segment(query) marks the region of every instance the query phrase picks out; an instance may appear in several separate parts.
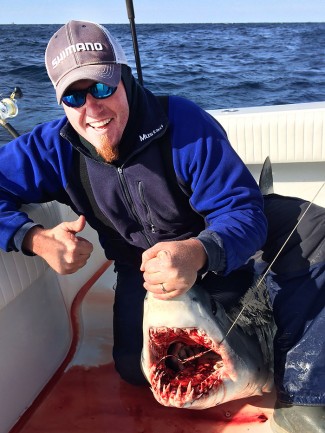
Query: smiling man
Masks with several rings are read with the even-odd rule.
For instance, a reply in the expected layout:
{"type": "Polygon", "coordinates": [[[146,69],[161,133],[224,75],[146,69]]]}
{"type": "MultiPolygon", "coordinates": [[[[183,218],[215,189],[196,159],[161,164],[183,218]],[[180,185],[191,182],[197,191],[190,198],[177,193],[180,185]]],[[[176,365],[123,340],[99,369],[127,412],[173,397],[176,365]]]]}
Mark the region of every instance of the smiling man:
{"type": "Polygon", "coordinates": [[[77,133],[90,143],[108,163],[118,159],[118,146],[127,123],[129,115],[129,107],[124,86],[120,79],[122,64],[127,65],[127,60],[123,50],[119,44],[104,27],[99,27],[94,24],[71,21],[67,26],[60,29],[52,39],[46,51],[46,65],[48,73],[56,90],[57,98],[59,104],[63,102],[63,107],[70,122],[77,133]]]}
{"type": "Polygon", "coordinates": [[[121,81],[116,87],[111,87],[101,83],[95,83],[89,80],[80,80],[75,84],[71,85],[65,94],[62,99],[64,110],[71,124],[73,125],[76,132],[94,146],[99,155],[107,162],[112,162],[118,159],[119,155],[119,144],[129,116],[129,107],[124,86],[121,81]],[[77,100],[80,99],[76,107],[72,101],[77,100]]]}
{"type": "Polygon", "coordinates": [[[103,25],[83,21],[70,21],[56,32],[49,41],[45,55],[46,69],[56,91],[57,102],[63,106],[66,117],[38,126],[30,133],[18,138],[1,149],[0,168],[3,180],[0,195],[0,225],[2,229],[0,247],[7,251],[18,250],[43,257],[53,269],[62,274],[75,272],[86,263],[93,249],[91,243],[78,235],[87,221],[98,233],[100,242],[108,259],[114,259],[117,281],[114,309],[114,358],[117,370],[124,379],[132,383],[146,383],[141,370],[143,300],[147,290],[162,299],[172,298],[189,290],[204,272],[217,272],[225,275],[242,266],[263,244],[266,238],[266,220],[263,210],[263,200],[256,182],[231,146],[223,129],[211,116],[191,101],[173,96],[159,98],[137,82],[132,73],[120,44],[103,25]],[[75,221],[63,223],[47,230],[19,210],[20,203],[49,201],[56,200],[70,206],[80,217],[75,221]]]}

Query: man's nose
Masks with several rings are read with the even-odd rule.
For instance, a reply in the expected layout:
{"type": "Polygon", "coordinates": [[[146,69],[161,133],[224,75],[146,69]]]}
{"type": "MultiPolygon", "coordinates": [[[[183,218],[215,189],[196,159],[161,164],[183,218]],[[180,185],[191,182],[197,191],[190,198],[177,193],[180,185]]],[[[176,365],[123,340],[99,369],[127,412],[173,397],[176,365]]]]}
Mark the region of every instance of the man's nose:
{"type": "Polygon", "coordinates": [[[87,111],[90,110],[95,110],[97,111],[102,109],[103,105],[103,101],[94,97],[88,92],[86,96],[86,105],[87,111]]]}

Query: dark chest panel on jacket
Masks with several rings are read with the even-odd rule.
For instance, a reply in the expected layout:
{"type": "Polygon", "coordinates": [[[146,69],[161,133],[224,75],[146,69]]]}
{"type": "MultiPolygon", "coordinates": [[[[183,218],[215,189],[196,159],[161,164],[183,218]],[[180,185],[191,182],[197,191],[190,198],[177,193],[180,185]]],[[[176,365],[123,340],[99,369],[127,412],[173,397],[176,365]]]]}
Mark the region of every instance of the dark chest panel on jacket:
{"type": "Polygon", "coordinates": [[[152,143],[136,155],[120,168],[109,164],[99,163],[76,152],[74,164],[74,176],[69,182],[68,192],[74,204],[76,211],[85,215],[89,224],[99,232],[99,236],[108,258],[117,259],[123,254],[131,260],[130,255],[139,254],[152,245],[160,241],[185,239],[198,234],[204,227],[204,218],[193,211],[189,203],[189,197],[182,191],[177,182],[170,155],[161,146],[169,145],[168,152],[171,152],[169,142],[166,138],[152,143]]]}

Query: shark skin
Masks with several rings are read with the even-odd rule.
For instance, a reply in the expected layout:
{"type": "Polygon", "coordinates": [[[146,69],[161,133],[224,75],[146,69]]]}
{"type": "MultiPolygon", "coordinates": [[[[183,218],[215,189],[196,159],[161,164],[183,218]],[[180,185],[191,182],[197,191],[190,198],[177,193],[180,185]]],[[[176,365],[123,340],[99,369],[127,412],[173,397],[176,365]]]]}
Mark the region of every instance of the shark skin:
{"type": "Polygon", "coordinates": [[[144,304],[143,336],[144,340],[141,363],[143,372],[151,386],[154,397],[161,404],[168,407],[195,409],[205,409],[234,400],[262,394],[272,390],[273,382],[272,359],[272,335],[261,343],[261,333],[247,332],[240,326],[236,324],[228,335],[226,335],[233,322],[226,313],[221,303],[214,301],[207,292],[196,285],[183,295],[169,300],[158,300],[148,291],[144,304]],[[190,352],[193,356],[181,356],[182,348],[190,352]]]}

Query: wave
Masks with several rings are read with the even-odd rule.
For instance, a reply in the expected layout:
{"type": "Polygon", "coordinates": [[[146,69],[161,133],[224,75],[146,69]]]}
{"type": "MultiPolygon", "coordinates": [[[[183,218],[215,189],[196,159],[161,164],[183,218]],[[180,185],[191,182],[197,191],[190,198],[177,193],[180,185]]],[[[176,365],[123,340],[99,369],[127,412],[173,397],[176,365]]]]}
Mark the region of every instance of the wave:
{"type": "MultiPolygon", "coordinates": [[[[325,59],[324,55],[325,37],[325,23],[307,23],[259,24],[137,24],[138,41],[145,85],[152,91],[158,94],[174,94],[189,98],[205,109],[273,105],[325,100],[325,59]]],[[[46,121],[62,114],[62,108],[57,106],[54,90],[44,68],[44,53],[48,39],[58,29],[58,25],[28,25],[0,26],[2,41],[0,56],[0,94],[9,95],[13,86],[21,86],[24,96],[20,103],[20,117],[23,130],[27,130],[40,121],[46,121]]],[[[106,25],[121,43],[126,52],[129,63],[136,76],[136,70],[129,24],[114,25],[106,25]]]]}

